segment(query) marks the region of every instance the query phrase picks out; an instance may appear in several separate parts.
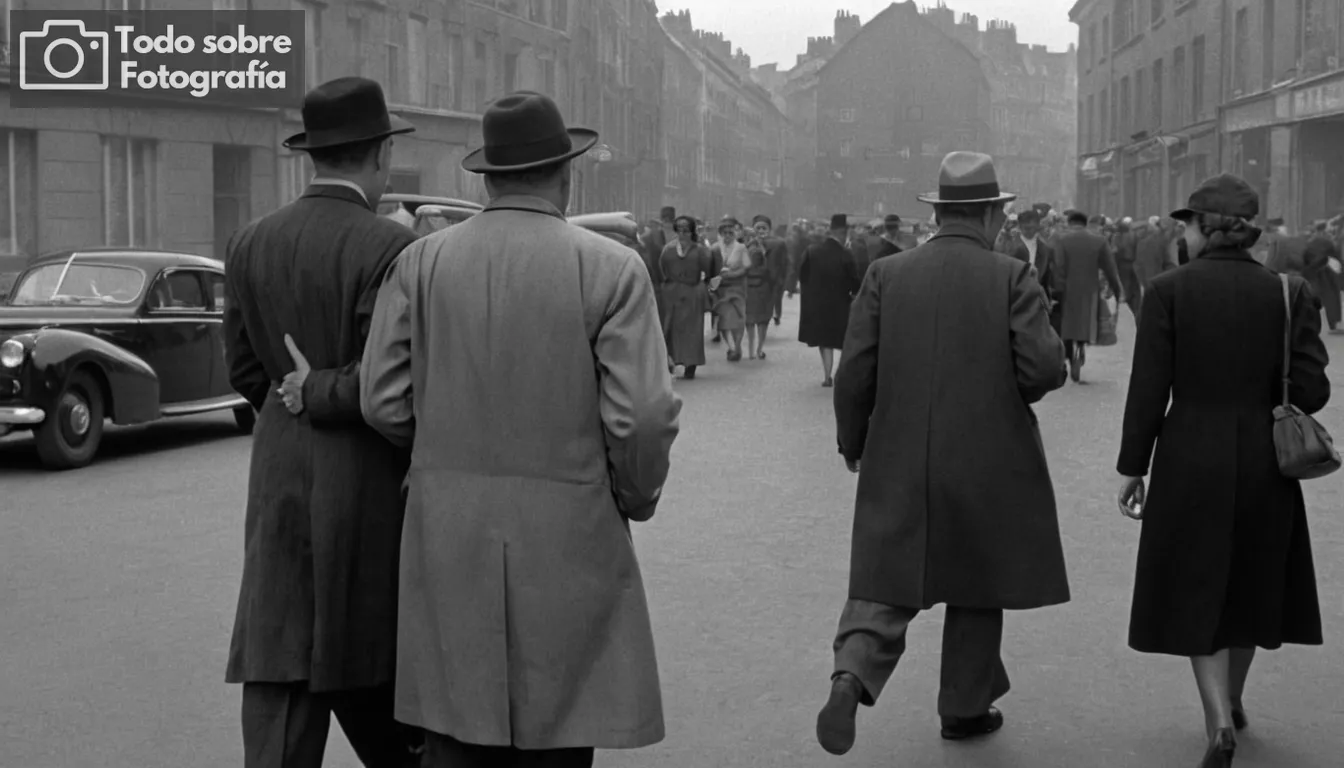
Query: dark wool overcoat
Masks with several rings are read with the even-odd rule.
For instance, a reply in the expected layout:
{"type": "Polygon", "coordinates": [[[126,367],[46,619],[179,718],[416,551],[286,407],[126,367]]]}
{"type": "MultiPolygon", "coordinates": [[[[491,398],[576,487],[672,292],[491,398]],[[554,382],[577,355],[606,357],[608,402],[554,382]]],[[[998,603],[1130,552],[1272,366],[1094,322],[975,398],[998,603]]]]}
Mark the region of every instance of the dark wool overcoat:
{"type": "Polygon", "coordinates": [[[1120,297],[1123,290],[1112,249],[1102,237],[1082,229],[1065,232],[1054,244],[1056,278],[1052,282],[1063,294],[1055,297],[1061,304],[1062,317],[1060,334],[1064,340],[1092,343],[1097,339],[1100,290],[1099,271],[1104,274],[1114,295],[1120,297]]]}
{"type": "Polygon", "coordinates": [[[358,369],[380,281],[393,259],[416,238],[411,229],[375,214],[356,190],[340,186],[316,185],[295,202],[237,232],[227,249],[225,328],[231,383],[259,412],[254,432],[246,511],[243,574],[227,669],[229,683],[308,681],[312,690],[355,689],[390,683],[394,677],[399,553],[403,516],[402,486],[409,464],[409,452],[398,449],[365,424],[360,409],[358,369]],[[291,416],[274,390],[294,365],[282,339],[290,334],[313,368],[304,386],[305,412],[291,416]]]}
{"type": "Polygon", "coordinates": [[[858,287],[860,274],[854,257],[841,243],[833,238],[827,238],[818,244],[812,245],[804,252],[799,269],[799,280],[802,294],[799,333],[799,341],[813,347],[840,349],[844,343],[851,299],[858,287]]]}
{"type": "Polygon", "coordinates": [[[846,459],[861,461],[853,529],[849,597],[898,606],[924,609],[940,603],[971,608],[1029,609],[1067,602],[1070,597],[1052,484],[1037,422],[1030,405],[1065,383],[1064,346],[1050,325],[1044,293],[1026,264],[993,251],[981,232],[950,223],[924,245],[874,262],[854,303],[833,393],[840,449],[846,459]]]}
{"type": "MultiPolygon", "coordinates": [[[[1285,315],[1279,278],[1242,250],[1214,251],[1155,278],[1141,308],[1117,470],[1132,477],[1152,474],[1139,544],[1129,641],[1136,651],[1186,656],[1205,655],[1227,647],[1278,648],[1282,643],[1321,644],[1322,628],[1301,485],[1279,474],[1272,437],[1272,409],[1279,403],[1285,315]]],[[[1320,305],[1305,280],[1292,276],[1291,402],[1307,413],[1319,412],[1329,400],[1328,355],[1320,337],[1320,305]]]]}

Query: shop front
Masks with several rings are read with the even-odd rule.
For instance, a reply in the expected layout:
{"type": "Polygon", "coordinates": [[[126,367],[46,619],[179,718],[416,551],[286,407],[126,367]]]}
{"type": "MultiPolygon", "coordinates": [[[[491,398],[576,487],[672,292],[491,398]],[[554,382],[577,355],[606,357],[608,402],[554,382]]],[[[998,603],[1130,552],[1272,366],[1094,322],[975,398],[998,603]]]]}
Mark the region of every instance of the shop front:
{"type": "Polygon", "coordinates": [[[1299,227],[1320,219],[1327,219],[1344,212],[1344,132],[1344,71],[1335,73],[1299,86],[1292,92],[1292,111],[1297,133],[1295,161],[1291,164],[1298,180],[1298,194],[1301,201],[1299,227]]]}
{"type": "Polygon", "coordinates": [[[1097,154],[1085,155],[1079,159],[1077,206],[1088,215],[1117,210],[1120,206],[1120,185],[1117,177],[1118,153],[1114,149],[1097,154]]]}
{"type": "Polygon", "coordinates": [[[1246,180],[1260,194],[1262,218],[1282,217],[1291,221],[1295,215],[1293,173],[1289,160],[1293,146],[1291,96],[1287,90],[1280,88],[1233,102],[1222,108],[1220,127],[1225,138],[1222,167],[1246,180]]]}

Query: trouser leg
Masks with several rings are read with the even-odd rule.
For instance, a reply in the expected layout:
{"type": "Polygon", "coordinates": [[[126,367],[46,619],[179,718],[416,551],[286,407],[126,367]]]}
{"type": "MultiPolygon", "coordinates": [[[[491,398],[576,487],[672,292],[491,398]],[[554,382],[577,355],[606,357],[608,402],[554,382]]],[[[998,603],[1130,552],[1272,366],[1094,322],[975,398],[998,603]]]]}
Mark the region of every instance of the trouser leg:
{"type": "Polygon", "coordinates": [[[425,733],[425,750],[422,768],[591,768],[596,751],[592,748],[578,748],[543,750],[522,750],[509,746],[488,746],[464,743],[446,735],[434,733],[425,733]]]}
{"type": "Polygon", "coordinates": [[[860,701],[867,706],[873,706],[897,665],[906,648],[906,633],[910,622],[919,611],[913,608],[891,606],[863,600],[848,599],[844,607],[833,646],[835,658],[834,677],[847,672],[863,683],[864,692],[860,701]]]}
{"type": "Polygon", "coordinates": [[[782,316],[782,310],[784,294],[784,290],[782,286],[774,290],[773,319],[778,323],[782,316]]]}
{"type": "Polygon", "coordinates": [[[1009,691],[1010,682],[1001,657],[1003,611],[998,609],[976,609],[947,606],[943,635],[938,713],[944,717],[969,718],[985,714],[993,703],[1009,691]]]}
{"type": "Polygon", "coordinates": [[[242,726],[244,750],[244,768],[321,768],[330,726],[330,712],[325,702],[308,690],[306,683],[247,683],[243,685],[242,704],[242,726]]]}
{"type": "Polygon", "coordinates": [[[396,722],[393,715],[394,701],[393,687],[389,685],[384,687],[320,694],[330,702],[330,706],[354,751],[366,768],[409,768],[419,762],[414,750],[423,741],[419,729],[396,722]]]}

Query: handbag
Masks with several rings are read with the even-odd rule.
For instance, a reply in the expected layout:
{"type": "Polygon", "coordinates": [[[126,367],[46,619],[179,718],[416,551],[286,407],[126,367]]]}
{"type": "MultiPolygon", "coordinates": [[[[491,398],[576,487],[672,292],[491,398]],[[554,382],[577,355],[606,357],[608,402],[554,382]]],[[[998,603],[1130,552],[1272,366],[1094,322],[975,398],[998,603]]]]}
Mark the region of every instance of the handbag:
{"type": "Polygon", "coordinates": [[[1106,299],[1099,297],[1097,315],[1097,333],[1094,345],[1099,347],[1112,346],[1118,344],[1117,323],[1118,312],[1112,313],[1106,299]]]}
{"type": "Polygon", "coordinates": [[[1282,403],[1273,409],[1274,422],[1272,434],[1280,473],[1286,477],[1300,480],[1320,478],[1340,469],[1341,459],[1327,430],[1314,419],[1289,402],[1292,315],[1288,276],[1280,274],[1285,309],[1284,344],[1282,387],[1282,403]]]}

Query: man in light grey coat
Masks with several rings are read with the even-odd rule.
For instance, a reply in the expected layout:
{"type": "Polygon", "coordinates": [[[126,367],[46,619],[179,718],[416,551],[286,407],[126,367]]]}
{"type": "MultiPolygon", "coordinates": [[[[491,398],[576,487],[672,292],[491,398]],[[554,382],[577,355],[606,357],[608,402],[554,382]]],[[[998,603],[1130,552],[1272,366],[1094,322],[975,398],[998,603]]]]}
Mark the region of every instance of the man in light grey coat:
{"type": "Polygon", "coordinates": [[[484,174],[491,201],[482,214],[413,243],[399,256],[379,294],[361,371],[362,410],[367,421],[392,442],[412,446],[401,566],[395,714],[399,720],[426,729],[426,766],[592,766],[594,748],[635,748],[657,743],[665,732],[649,612],[629,525],[652,517],[666,478],[681,405],[674,393],[649,273],[636,251],[566,222],[571,160],[596,143],[596,132],[566,126],[554,102],[541,94],[517,93],[496,101],[484,116],[485,147],[463,160],[465,170],[484,174]]]}

